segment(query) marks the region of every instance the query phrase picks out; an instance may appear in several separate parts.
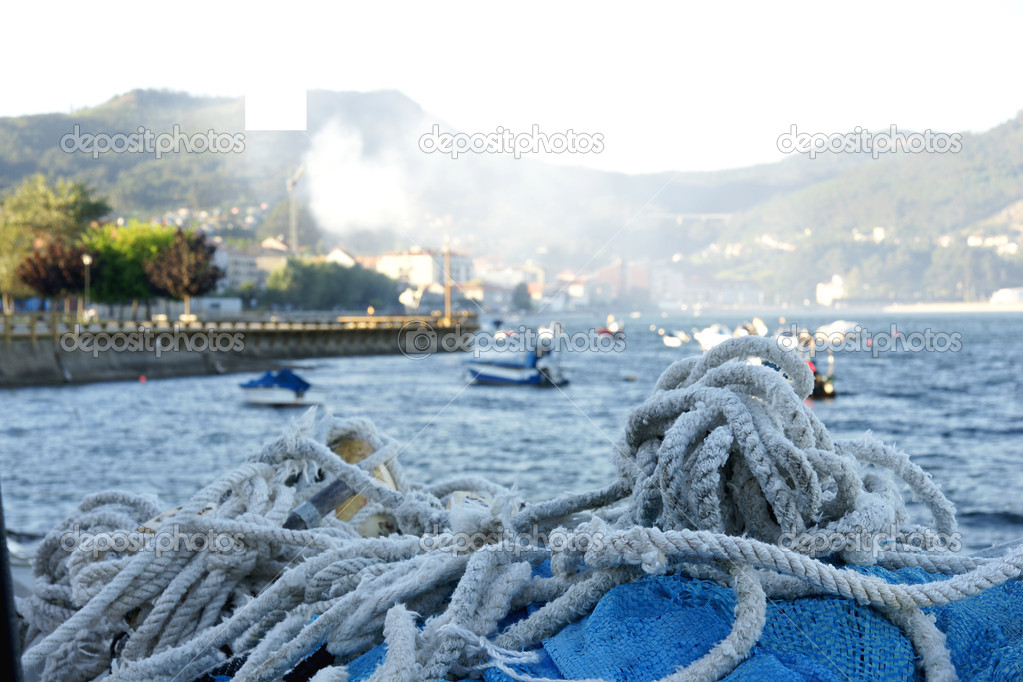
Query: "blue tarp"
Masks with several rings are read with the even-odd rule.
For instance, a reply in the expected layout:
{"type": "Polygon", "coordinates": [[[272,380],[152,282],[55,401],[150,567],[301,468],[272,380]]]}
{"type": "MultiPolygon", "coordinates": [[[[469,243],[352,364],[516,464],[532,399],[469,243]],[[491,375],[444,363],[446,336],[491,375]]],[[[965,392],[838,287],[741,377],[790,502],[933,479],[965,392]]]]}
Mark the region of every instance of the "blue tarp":
{"type": "MultiPolygon", "coordinates": [[[[612,589],[598,604],[592,613],[544,641],[539,651],[540,662],[513,668],[530,676],[557,679],[588,678],[630,681],[657,680],[700,658],[730,632],[735,602],[733,590],[713,583],[676,575],[650,577],[612,589]]],[[[750,657],[724,679],[736,682],[768,679],[774,682],[794,680],[834,681],[861,680],[921,680],[913,647],[903,633],[877,610],[839,597],[814,597],[795,600],[769,600],[765,628],[750,657]]],[[[981,680],[1023,680],[1023,582],[1015,580],[958,603],[923,609],[936,617],[937,627],[947,635],[947,645],[960,679],[981,680]]],[[[915,569],[886,570],[878,567],[861,567],[856,570],[897,583],[919,583],[946,578],[915,569]]],[[[350,682],[366,679],[383,659],[387,647],[380,645],[349,664],[350,682]]],[[[511,678],[492,668],[485,672],[487,682],[511,682],[511,678]]]]}
{"type": "Polygon", "coordinates": [[[312,386],[303,379],[288,369],[282,369],[278,371],[268,371],[259,378],[240,384],[244,388],[284,388],[292,390],[298,393],[304,392],[312,386]]]}

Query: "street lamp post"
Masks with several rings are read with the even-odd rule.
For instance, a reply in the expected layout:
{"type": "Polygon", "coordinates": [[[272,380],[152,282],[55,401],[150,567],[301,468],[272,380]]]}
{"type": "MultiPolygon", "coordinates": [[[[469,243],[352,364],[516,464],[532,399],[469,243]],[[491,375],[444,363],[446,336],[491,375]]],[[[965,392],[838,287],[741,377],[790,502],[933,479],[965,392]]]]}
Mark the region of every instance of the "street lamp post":
{"type": "Polygon", "coordinates": [[[85,314],[87,318],[87,312],[89,308],[90,282],[90,267],[93,261],[92,256],[87,253],[82,255],[82,261],[85,267],[85,289],[84,293],[85,303],[85,314]]]}

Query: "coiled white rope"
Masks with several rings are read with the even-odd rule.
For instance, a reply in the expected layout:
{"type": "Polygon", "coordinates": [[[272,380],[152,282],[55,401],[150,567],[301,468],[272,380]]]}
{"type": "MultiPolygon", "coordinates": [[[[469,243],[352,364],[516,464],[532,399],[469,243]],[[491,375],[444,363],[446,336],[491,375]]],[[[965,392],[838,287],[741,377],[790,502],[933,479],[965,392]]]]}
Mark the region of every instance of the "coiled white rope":
{"type": "Polygon", "coordinates": [[[365,421],[304,417],[289,433],[201,492],[154,529],[156,537],[173,532],[237,539],[230,553],[190,548],[65,551],[60,544],[70,530],[107,533],[134,529],[159,511],[153,502],[119,492],[91,496],[44,540],[35,558],[36,591],[17,606],[27,624],[23,664],[42,679],[191,680],[233,658],[238,680],[277,680],[323,645],[335,662],[316,673],[315,681],[347,680],[346,663],[385,640],[388,653],[372,680],[436,680],[476,675],[493,665],[515,679],[529,679],[511,666],[537,660],[528,649],[591,611],[608,590],[647,574],[673,572],[716,580],[736,590],[734,630],[705,655],[665,680],[716,679],[726,675],[747,657],[764,629],[767,598],[834,594],[876,607],[908,634],[930,679],[956,679],[943,636],[919,607],[950,603],[1019,577],[1023,568],[1023,548],[1010,549],[1002,558],[970,558],[895,546],[835,549],[819,539],[912,530],[895,477],[899,478],[931,509],[935,532],[954,533],[955,510],[931,478],[903,454],[870,438],[835,441],[805,403],[813,378],[804,362],[769,339],[745,336],[668,367],[651,396],[631,414],[614,452],[619,478],[606,488],[526,505],[509,489],[476,477],[425,486],[410,485],[396,460],[400,447],[365,421]],[[348,524],[328,516],[319,527],[301,531],[282,528],[288,513],[336,477],[370,500],[348,524]],[[956,576],[913,586],[893,584],[817,559],[919,567],[956,576]],[[347,464],[326,445],[342,438],[362,440],[374,453],[357,465],[347,464]],[[353,530],[374,513],[390,515],[399,532],[386,537],[362,538],[353,530]],[[507,628],[499,625],[507,615],[531,603],[545,604],[507,628]],[[383,487],[371,473],[382,464],[390,469],[398,490],[383,487]],[[452,505],[458,491],[469,491],[489,504],[452,505]],[[481,538],[479,542],[446,545],[436,533],[481,538]],[[553,577],[534,576],[534,568],[549,558],[553,577]],[[779,545],[796,535],[805,541],[802,552],[779,545]]]}

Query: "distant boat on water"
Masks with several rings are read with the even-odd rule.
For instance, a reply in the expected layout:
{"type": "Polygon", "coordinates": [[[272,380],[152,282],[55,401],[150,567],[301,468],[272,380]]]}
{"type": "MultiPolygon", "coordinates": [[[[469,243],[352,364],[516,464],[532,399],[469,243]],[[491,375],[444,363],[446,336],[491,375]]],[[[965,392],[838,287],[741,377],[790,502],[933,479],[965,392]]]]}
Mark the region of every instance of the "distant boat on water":
{"type": "Polygon", "coordinates": [[[843,320],[838,320],[822,326],[816,330],[815,335],[819,338],[823,337],[827,340],[837,341],[841,341],[847,338],[856,338],[858,334],[862,331],[862,327],[855,322],[843,320]]]}
{"type": "Polygon", "coordinates": [[[670,348],[677,348],[685,344],[689,343],[692,337],[684,332],[679,330],[667,331],[662,328],[658,330],[658,332],[662,339],[664,345],[670,348]]]}
{"type": "Polygon", "coordinates": [[[815,398],[832,398],[836,396],[836,391],[834,383],[834,356],[830,349],[827,353],[827,359],[819,355],[804,358],[814,375],[814,386],[810,397],[815,398]]]}
{"type": "Polygon", "coordinates": [[[615,319],[614,315],[608,314],[606,321],[606,326],[602,326],[597,329],[597,334],[604,336],[612,336],[619,339],[625,337],[625,332],[623,323],[615,319]]]}
{"type": "Polygon", "coordinates": [[[514,339],[509,339],[509,348],[494,348],[483,351],[465,364],[469,380],[476,384],[505,385],[559,386],[569,383],[560,367],[560,353],[555,332],[549,329],[541,329],[537,336],[535,348],[523,347],[515,347],[514,339]]]}
{"type": "Polygon", "coordinates": [[[724,341],[733,337],[732,331],[724,325],[719,323],[715,323],[701,330],[694,330],[692,336],[698,343],[701,349],[705,351],[711,349],[724,341]]]}
{"type": "Polygon", "coordinates": [[[240,384],[245,400],[251,404],[285,407],[290,406],[302,406],[323,404],[327,392],[321,388],[315,387],[289,369],[282,369],[277,371],[268,371],[259,378],[240,384]]]}

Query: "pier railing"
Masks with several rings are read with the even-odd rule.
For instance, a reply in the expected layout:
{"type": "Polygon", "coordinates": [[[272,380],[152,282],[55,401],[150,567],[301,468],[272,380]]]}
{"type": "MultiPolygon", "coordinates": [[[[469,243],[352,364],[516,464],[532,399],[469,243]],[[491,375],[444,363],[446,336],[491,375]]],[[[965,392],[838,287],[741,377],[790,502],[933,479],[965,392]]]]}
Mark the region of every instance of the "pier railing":
{"type": "Polygon", "coordinates": [[[9,347],[14,339],[29,339],[34,343],[41,339],[49,339],[58,344],[61,335],[77,331],[95,333],[135,332],[143,330],[250,331],[279,331],[283,332],[363,330],[400,330],[416,323],[436,327],[451,327],[455,325],[471,328],[476,327],[476,316],[470,312],[456,313],[446,320],[442,315],[368,316],[333,316],[325,312],[319,319],[314,314],[301,320],[285,319],[272,315],[262,319],[224,319],[209,321],[195,319],[173,320],[164,315],[155,315],[149,320],[82,320],[75,315],[53,312],[0,314],[0,336],[9,347]]]}

